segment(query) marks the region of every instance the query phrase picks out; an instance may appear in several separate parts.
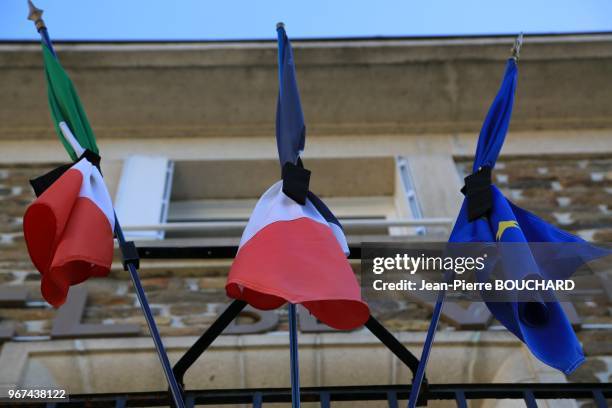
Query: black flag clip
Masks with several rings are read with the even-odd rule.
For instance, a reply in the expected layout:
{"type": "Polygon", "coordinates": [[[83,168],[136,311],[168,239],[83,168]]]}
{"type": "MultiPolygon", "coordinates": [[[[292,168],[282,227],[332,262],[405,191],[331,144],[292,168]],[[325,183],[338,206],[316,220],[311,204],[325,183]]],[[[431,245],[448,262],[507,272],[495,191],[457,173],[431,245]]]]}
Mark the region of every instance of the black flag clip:
{"type": "Polygon", "coordinates": [[[67,163],[56,168],[44,174],[29,181],[32,188],[37,198],[52,185],[58,179],[68,170],[75,164],[73,163],[67,163]]]}
{"type": "Polygon", "coordinates": [[[32,187],[36,196],[38,197],[46,190],[77,162],[83,159],[87,160],[101,172],[100,167],[100,163],[101,159],[99,155],[87,149],[86,149],[76,162],[72,163],[68,163],[60,166],[41,176],[30,180],[30,184],[32,187]]]}
{"type": "Polygon", "coordinates": [[[305,205],[309,187],[309,183],[311,172],[303,167],[302,160],[298,158],[297,165],[287,161],[282,168],[283,192],[285,194],[296,202],[301,205],[305,205]]]}
{"type": "Polygon", "coordinates": [[[493,198],[491,188],[491,167],[482,167],[477,172],[470,175],[465,178],[465,184],[461,191],[467,198],[468,220],[471,222],[483,216],[487,216],[492,208],[493,202],[493,198]]]}
{"type": "Polygon", "coordinates": [[[84,159],[88,160],[92,165],[96,167],[101,174],[102,174],[101,168],[100,165],[101,159],[100,155],[88,149],[85,149],[85,150],[79,158],[79,160],[84,159]]]}

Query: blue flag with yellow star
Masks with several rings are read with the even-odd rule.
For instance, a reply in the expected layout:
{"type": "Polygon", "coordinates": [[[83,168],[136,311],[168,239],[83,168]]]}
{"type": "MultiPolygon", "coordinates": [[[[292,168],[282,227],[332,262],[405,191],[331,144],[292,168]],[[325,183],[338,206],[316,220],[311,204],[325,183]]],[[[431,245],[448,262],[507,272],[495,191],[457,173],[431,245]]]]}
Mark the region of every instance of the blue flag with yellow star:
{"type": "MultiPolygon", "coordinates": [[[[511,116],[517,80],[517,65],[514,59],[509,58],[501,86],[483,124],[479,138],[472,173],[465,180],[465,186],[462,191],[466,197],[448,242],[481,242],[526,243],[519,256],[509,260],[501,260],[506,279],[522,279],[526,277],[527,270],[543,279],[566,279],[578,268],[591,260],[611,254],[606,250],[593,246],[580,238],[557,228],[507,200],[498,188],[491,183],[491,174],[503,144],[511,116]],[[542,254],[532,254],[527,243],[565,243],[562,252],[547,251],[542,254]]],[[[558,302],[548,297],[544,300],[523,301],[485,302],[497,320],[521,340],[539,360],[566,373],[571,373],[585,360],[582,348],[567,317],[558,302]]],[[[477,280],[486,280],[487,276],[479,275],[477,280]]]]}

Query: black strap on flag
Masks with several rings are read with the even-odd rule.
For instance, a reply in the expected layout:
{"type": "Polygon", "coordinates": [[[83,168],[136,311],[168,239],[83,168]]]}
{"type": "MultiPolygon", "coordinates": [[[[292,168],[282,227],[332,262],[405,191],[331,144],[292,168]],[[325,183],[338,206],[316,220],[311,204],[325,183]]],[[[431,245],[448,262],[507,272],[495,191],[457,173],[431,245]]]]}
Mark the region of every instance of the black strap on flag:
{"type": "Polygon", "coordinates": [[[102,158],[97,154],[88,149],[86,149],[76,162],[64,164],[39,177],[30,180],[30,184],[32,187],[37,198],[60,178],[60,177],[76,163],[81,160],[86,159],[101,172],[100,163],[102,158]]]}
{"type": "Polygon", "coordinates": [[[328,223],[332,223],[338,226],[343,229],[342,225],[332,212],[322,200],[316,195],[312,191],[308,191],[307,198],[328,223]]]}
{"type": "Polygon", "coordinates": [[[56,168],[43,175],[33,179],[29,181],[34,191],[37,198],[54,183],[68,170],[75,164],[73,163],[67,163],[56,168]]]}
{"type": "Polygon", "coordinates": [[[309,189],[309,184],[311,172],[303,167],[303,163],[298,156],[297,165],[287,161],[282,168],[283,192],[284,193],[300,205],[305,205],[309,189]]]}
{"type": "Polygon", "coordinates": [[[309,184],[311,172],[303,167],[302,159],[298,157],[296,165],[290,162],[285,163],[282,169],[283,193],[292,199],[297,203],[305,206],[307,198],[327,222],[336,224],[342,229],[340,222],[319,197],[309,190],[309,184]]]}
{"type": "Polygon", "coordinates": [[[99,155],[88,149],[85,149],[84,153],[80,156],[79,160],[84,159],[88,160],[92,165],[96,167],[101,174],[102,174],[101,168],[100,165],[101,159],[100,155],[99,155]]]}
{"type": "Polygon", "coordinates": [[[493,198],[491,188],[491,167],[482,167],[477,172],[470,175],[465,178],[465,184],[461,191],[467,198],[468,219],[470,222],[484,216],[488,216],[493,204],[493,198]]]}

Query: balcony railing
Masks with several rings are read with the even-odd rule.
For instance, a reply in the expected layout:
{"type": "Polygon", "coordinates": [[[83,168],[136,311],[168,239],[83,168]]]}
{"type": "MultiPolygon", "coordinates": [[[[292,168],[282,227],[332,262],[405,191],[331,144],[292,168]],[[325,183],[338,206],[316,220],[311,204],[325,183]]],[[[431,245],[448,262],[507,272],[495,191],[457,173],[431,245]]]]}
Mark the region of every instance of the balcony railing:
{"type": "MultiPolygon", "coordinates": [[[[528,408],[537,408],[537,400],[572,399],[591,402],[596,408],[602,408],[610,406],[606,400],[612,398],[612,383],[582,383],[576,384],[560,383],[538,384],[489,384],[430,384],[423,390],[422,398],[427,401],[441,400],[454,401],[459,408],[467,407],[467,401],[489,399],[505,399],[522,400],[528,408]]],[[[345,401],[385,401],[388,408],[398,408],[406,405],[400,400],[407,400],[410,390],[410,384],[387,386],[374,385],[358,386],[324,387],[302,387],[301,392],[301,402],[319,403],[321,408],[329,408],[334,406],[334,402],[345,401]]],[[[227,389],[187,391],[185,395],[186,408],[199,406],[248,404],[255,408],[291,403],[291,388],[262,388],[260,389],[227,389]]],[[[5,406],[58,408],[69,407],[154,407],[171,406],[167,391],[107,394],[91,394],[71,395],[67,401],[57,402],[18,402],[1,404],[5,406]]]]}
{"type": "MultiPolygon", "coordinates": [[[[197,231],[219,231],[236,230],[243,231],[247,224],[247,220],[240,220],[238,221],[209,221],[187,222],[173,222],[154,224],[133,225],[127,224],[123,227],[124,231],[170,231],[174,232],[197,231]]],[[[395,227],[425,227],[429,226],[448,227],[452,225],[453,220],[449,218],[435,218],[403,219],[355,219],[341,220],[343,227],[347,229],[356,228],[365,229],[369,228],[373,229],[395,227]]]]}

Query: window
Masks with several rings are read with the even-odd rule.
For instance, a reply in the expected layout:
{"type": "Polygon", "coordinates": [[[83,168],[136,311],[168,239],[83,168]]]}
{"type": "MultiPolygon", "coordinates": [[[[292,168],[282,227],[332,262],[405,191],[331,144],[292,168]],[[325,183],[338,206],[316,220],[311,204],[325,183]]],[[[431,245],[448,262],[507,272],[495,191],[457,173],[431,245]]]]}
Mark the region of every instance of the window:
{"type": "Polygon", "coordinates": [[[159,229],[147,228],[140,230],[132,228],[136,226],[152,226],[166,222],[173,170],[173,162],[164,157],[135,155],[125,160],[117,189],[115,201],[115,210],[118,217],[126,231],[126,239],[131,240],[163,239],[165,231],[159,229]]]}
{"type": "MultiPolygon", "coordinates": [[[[280,169],[277,160],[238,160],[170,161],[163,158],[132,157],[126,161],[120,181],[117,196],[117,210],[130,239],[173,239],[190,240],[224,238],[237,243],[258,199],[272,184],[280,179],[280,169]]],[[[311,190],[321,197],[340,220],[350,241],[384,240],[424,234],[428,231],[414,222],[423,218],[406,157],[354,157],[350,158],[305,158],[305,165],[312,171],[311,190]]]]}

